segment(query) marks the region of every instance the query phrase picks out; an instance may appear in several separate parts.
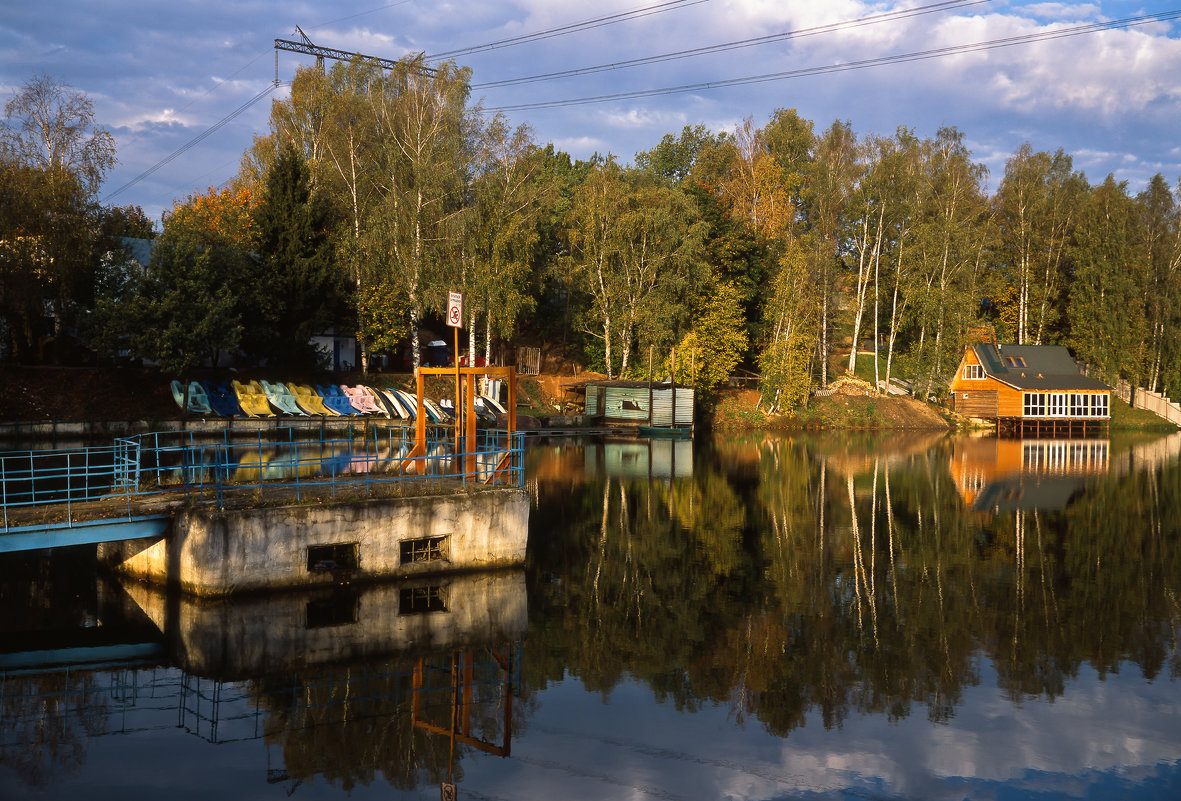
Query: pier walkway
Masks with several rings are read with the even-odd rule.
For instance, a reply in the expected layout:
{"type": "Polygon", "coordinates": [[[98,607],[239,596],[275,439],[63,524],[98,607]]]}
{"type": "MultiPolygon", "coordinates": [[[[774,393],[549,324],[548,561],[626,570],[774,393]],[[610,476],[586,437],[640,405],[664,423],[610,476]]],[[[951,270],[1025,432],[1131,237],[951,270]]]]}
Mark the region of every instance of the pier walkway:
{"type": "Polygon", "coordinates": [[[249,430],[175,431],[117,438],[109,445],[50,450],[0,452],[0,553],[155,536],[165,532],[176,509],[201,504],[221,509],[258,505],[313,503],[333,500],[448,493],[488,486],[523,486],[523,435],[492,429],[478,430],[474,437],[458,440],[449,426],[409,428],[366,420],[343,430],[311,425],[249,430]]]}

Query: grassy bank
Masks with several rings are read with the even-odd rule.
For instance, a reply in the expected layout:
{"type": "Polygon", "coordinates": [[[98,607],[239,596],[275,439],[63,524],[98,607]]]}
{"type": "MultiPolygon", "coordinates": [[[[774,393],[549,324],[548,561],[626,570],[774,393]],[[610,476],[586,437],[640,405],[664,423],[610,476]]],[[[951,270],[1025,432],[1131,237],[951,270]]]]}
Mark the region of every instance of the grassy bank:
{"type": "Polygon", "coordinates": [[[1169,432],[1176,431],[1177,427],[1151,412],[1141,409],[1134,409],[1128,404],[1113,395],[1111,399],[1110,414],[1110,429],[1125,431],[1138,431],[1169,432]]]}
{"type": "Polygon", "coordinates": [[[712,415],[713,429],[721,431],[733,431],[755,429],[808,430],[829,429],[860,430],[920,429],[933,430],[949,428],[949,423],[945,416],[936,408],[912,398],[878,396],[840,395],[811,399],[806,407],[791,415],[769,415],[758,408],[758,394],[754,392],[731,392],[721,394],[712,415]]]}

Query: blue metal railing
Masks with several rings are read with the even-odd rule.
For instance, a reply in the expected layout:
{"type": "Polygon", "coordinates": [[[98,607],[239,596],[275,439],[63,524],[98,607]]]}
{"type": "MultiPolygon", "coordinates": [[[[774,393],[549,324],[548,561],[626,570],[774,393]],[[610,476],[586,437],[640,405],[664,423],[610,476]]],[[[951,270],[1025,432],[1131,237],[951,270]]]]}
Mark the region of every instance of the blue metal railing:
{"type": "Polygon", "coordinates": [[[516,434],[511,443],[505,430],[478,430],[475,448],[469,453],[457,451],[453,429],[429,427],[421,454],[414,455],[415,430],[401,426],[359,426],[338,432],[299,426],[276,429],[163,432],[120,438],[111,445],[70,449],[0,453],[0,498],[5,532],[29,526],[20,509],[53,510],[57,526],[95,518],[94,504],[81,508],[81,502],[104,501],[100,515],[109,519],[130,519],[150,514],[145,508],[152,498],[165,496],[223,507],[230,498],[248,496],[264,501],[268,494],[297,501],[307,496],[371,495],[387,485],[416,481],[429,491],[454,482],[522,486],[524,482],[524,434],[516,434]]]}

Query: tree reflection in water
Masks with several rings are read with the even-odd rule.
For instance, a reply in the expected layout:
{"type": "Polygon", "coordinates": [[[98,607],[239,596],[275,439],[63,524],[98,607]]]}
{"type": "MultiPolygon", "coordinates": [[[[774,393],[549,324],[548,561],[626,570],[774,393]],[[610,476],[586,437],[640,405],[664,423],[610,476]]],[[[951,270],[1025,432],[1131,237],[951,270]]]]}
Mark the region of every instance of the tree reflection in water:
{"type": "Polygon", "coordinates": [[[990,663],[1010,700],[1057,697],[1085,663],[1103,675],[1131,662],[1147,677],[1181,675],[1177,645],[1181,559],[1175,520],[1181,520],[1181,474],[1173,447],[1157,461],[1141,459],[1133,470],[1091,469],[1065,508],[1038,508],[1036,501],[990,514],[965,504],[949,469],[953,440],[940,437],[792,438],[763,435],[721,439],[697,453],[691,478],[648,480],[608,475],[577,487],[540,481],[531,541],[531,618],[550,621],[544,636],[530,638],[525,655],[526,684],[538,689],[570,672],[591,689],[606,693],[629,674],[684,710],[709,702],[727,704],[738,721],[753,715],[771,732],[785,737],[815,710],[826,727],[839,726],[852,712],[904,719],[918,703],[936,723],[954,717],[966,688],[979,684],[983,662],[990,663]]]}
{"type": "MultiPolygon", "coordinates": [[[[72,785],[118,775],[132,786],[143,770],[143,738],[170,738],[166,751],[226,797],[254,797],[259,781],[332,795],[399,792],[420,796],[457,783],[461,798],[497,781],[503,798],[514,781],[564,782],[554,796],[597,798],[605,785],[632,793],[657,783],[721,790],[730,771],[769,782],[734,797],[767,797],[806,778],[842,788],[879,786],[839,768],[808,768],[867,755],[881,763],[908,758],[885,733],[842,742],[799,731],[806,722],[863,733],[881,719],[906,731],[931,749],[879,781],[922,793],[946,776],[948,797],[1023,773],[1088,781],[1132,767],[1149,775],[1171,748],[1176,708],[1136,708],[1102,747],[1116,750],[1099,760],[1013,758],[961,776],[957,758],[989,758],[996,702],[1013,710],[1030,701],[1064,699],[1039,717],[1009,716],[1009,732],[1041,721],[1040,737],[1086,744],[1125,699],[1176,698],[1171,687],[1150,696],[1125,683],[1108,697],[1094,686],[1117,671],[1151,680],[1181,678],[1178,637],[1181,620],[1181,475],[1177,455],[1181,435],[1164,440],[1012,443],[893,433],[853,438],[758,435],[687,444],[600,441],[539,444],[528,452],[533,510],[526,570],[200,603],[135,586],[95,590],[93,558],[60,576],[37,578],[36,559],[2,563],[0,663],[74,645],[153,646],[157,655],[119,668],[3,669],[0,765],[27,790],[62,798],[72,785]],[[604,762],[585,767],[574,752],[592,742],[604,753],[656,754],[642,782],[604,762]],[[601,704],[586,722],[563,716],[583,703],[571,676],[593,694],[627,694],[626,709],[601,704]],[[104,749],[111,771],[86,759],[93,743],[114,733],[125,747],[104,749]],[[234,743],[246,743],[236,775],[224,755],[234,743]],[[772,757],[746,757],[755,730],[772,757]],[[713,706],[736,725],[718,734],[713,706]],[[638,731],[651,719],[666,729],[638,731]],[[941,751],[934,730],[950,734],[941,751]],[[692,739],[705,728],[718,740],[692,739]]],[[[1164,782],[1180,775],[1170,761],[1164,782]]]]}

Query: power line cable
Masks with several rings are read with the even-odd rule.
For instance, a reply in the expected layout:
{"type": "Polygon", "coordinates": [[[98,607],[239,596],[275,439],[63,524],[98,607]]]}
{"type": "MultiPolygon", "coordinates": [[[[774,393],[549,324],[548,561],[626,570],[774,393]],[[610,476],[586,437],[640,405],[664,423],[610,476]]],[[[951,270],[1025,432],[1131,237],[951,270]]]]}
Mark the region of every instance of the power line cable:
{"type": "Polygon", "coordinates": [[[200,134],[190,140],[172,153],[103,198],[101,202],[106,202],[148,177],[222,128],[272,92],[278,87],[274,84],[268,84],[264,89],[226,116],[200,134]]]}
{"type": "Polygon", "coordinates": [[[309,30],[317,30],[340,22],[367,15],[391,8],[409,3],[412,0],[399,0],[399,1],[386,4],[381,6],[323,22],[311,26],[307,26],[309,30]]]}
{"type": "MultiPolygon", "coordinates": [[[[439,58],[451,55],[486,51],[602,26],[644,17],[682,7],[704,3],[710,0],[669,0],[668,2],[572,24],[439,54],[429,58],[439,58]]],[[[190,140],[175,151],[103,198],[102,202],[107,202],[151,175],[219,130],[277,88],[279,84],[272,84],[199,135],[190,140]]],[[[402,1],[341,18],[316,26],[321,27],[337,22],[403,4],[409,0],[402,1]]]]}
{"type": "Polygon", "coordinates": [[[891,64],[917,61],[1075,36],[1111,29],[1132,27],[1181,17],[1181,10],[1097,23],[1092,23],[1056,30],[992,40],[848,62],[749,76],[668,87],[578,98],[496,106],[486,108],[488,112],[532,110],[582,105],[683,93],[782,80],[799,77],[856,70],[891,64]]]}
{"type": "Polygon", "coordinates": [[[671,0],[659,4],[556,27],[487,43],[438,53],[426,56],[428,60],[440,59],[489,51],[550,38],[628,21],[708,2],[710,0],[671,0]]]}
{"type": "Polygon", "coordinates": [[[496,88],[584,75],[693,57],[827,33],[848,30],[864,26],[964,8],[991,2],[991,0],[946,0],[931,5],[885,13],[807,28],[725,43],[700,47],[606,64],[523,77],[498,80],[471,84],[473,89],[496,88]]]}

